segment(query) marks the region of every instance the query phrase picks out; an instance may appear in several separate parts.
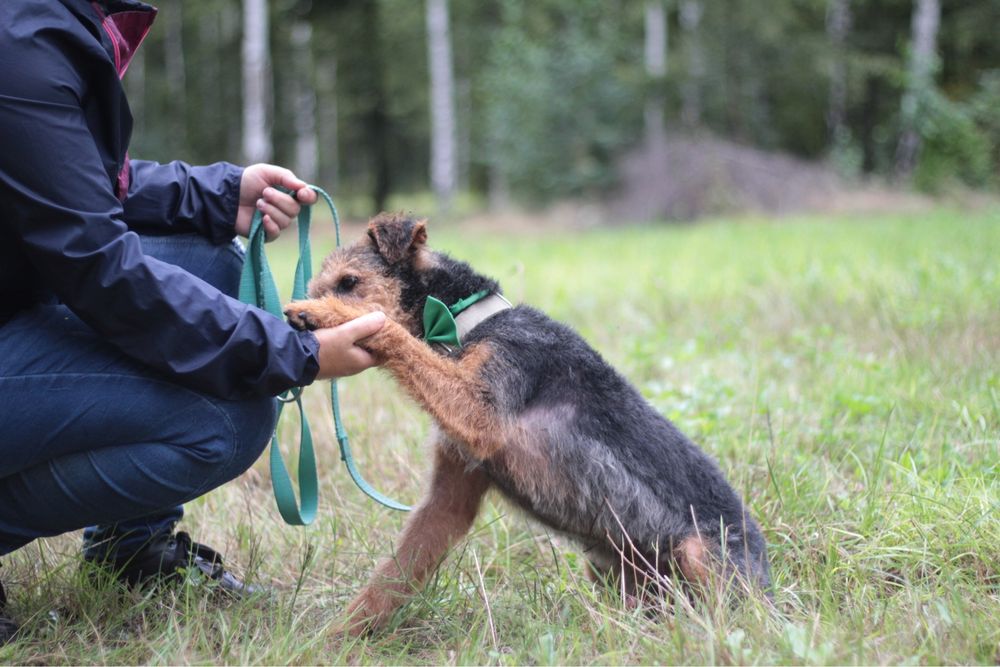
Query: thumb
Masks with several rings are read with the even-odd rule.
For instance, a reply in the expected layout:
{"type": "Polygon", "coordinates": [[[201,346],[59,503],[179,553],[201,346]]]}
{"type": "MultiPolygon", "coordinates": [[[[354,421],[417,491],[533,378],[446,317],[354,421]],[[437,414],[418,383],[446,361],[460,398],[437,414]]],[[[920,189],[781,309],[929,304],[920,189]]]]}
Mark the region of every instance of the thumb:
{"type": "Polygon", "coordinates": [[[271,184],[280,185],[295,193],[297,199],[300,203],[307,204],[315,203],[317,196],[315,192],[310,188],[306,182],[296,176],[291,170],[281,167],[275,166],[273,172],[268,175],[268,179],[271,184]]]}
{"type": "Polygon", "coordinates": [[[372,335],[380,330],[384,325],[387,318],[383,312],[379,311],[375,311],[367,314],[345,323],[338,328],[342,330],[344,336],[353,343],[372,335]]]}

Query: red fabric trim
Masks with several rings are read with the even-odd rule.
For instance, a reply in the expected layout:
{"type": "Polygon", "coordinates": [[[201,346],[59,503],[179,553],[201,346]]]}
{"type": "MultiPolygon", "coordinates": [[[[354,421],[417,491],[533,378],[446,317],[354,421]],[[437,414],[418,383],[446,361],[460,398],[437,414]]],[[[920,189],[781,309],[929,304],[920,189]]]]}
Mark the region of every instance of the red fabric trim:
{"type": "Polygon", "coordinates": [[[116,52],[116,67],[119,77],[123,77],[135,53],[149,32],[156,15],[156,9],[148,12],[142,11],[128,11],[116,13],[109,16],[103,22],[110,36],[113,30],[118,36],[116,52]]]}
{"type": "Polygon", "coordinates": [[[114,49],[115,67],[119,77],[123,77],[135,53],[148,33],[157,14],[157,10],[153,8],[149,11],[142,11],[136,10],[117,12],[110,15],[105,14],[102,7],[96,2],[91,2],[92,7],[101,19],[102,26],[109,37],[114,49]]]}
{"type": "Polygon", "coordinates": [[[124,202],[127,197],[130,184],[130,156],[126,150],[122,168],[119,171],[116,185],[117,195],[120,201],[124,202]]]}
{"type": "MultiPolygon", "coordinates": [[[[140,11],[136,10],[117,12],[107,16],[100,5],[95,1],[90,4],[101,20],[102,25],[112,44],[114,51],[115,68],[119,78],[123,77],[135,53],[148,33],[158,12],[154,7],[149,11],[140,11]]],[[[130,183],[130,158],[126,151],[122,167],[119,172],[116,183],[116,195],[123,203],[127,196],[130,183]]]]}

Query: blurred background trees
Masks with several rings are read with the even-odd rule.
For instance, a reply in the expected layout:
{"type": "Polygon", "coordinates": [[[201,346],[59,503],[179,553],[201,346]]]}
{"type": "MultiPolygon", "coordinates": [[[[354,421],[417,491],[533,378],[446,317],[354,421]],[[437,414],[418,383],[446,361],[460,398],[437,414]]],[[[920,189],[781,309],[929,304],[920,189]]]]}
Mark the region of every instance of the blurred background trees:
{"type": "MultiPolygon", "coordinates": [[[[653,189],[683,181],[686,166],[714,153],[729,170],[719,190],[735,189],[772,164],[771,156],[804,161],[847,179],[882,178],[933,192],[957,184],[995,190],[1000,159],[1000,1],[987,0],[772,0],[765,3],[708,0],[160,0],[160,17],[125,82],[137,118],[132,154],[153,159],[184,159],[194,162],[271,160],[297,168],[305,177],[358,202],[363,215],[386,206],[390,195],[432,192],[443,210],[462,192],[492,203],[545,203],[567,197],[611,199],[630,187],[630,174],[641,173],[653,189]],[[732,172],[733,155],[747,156],[747,175],[732,172]]],[[[688,218],[700,209],[657,203],[646,214],[688,218]]]]}

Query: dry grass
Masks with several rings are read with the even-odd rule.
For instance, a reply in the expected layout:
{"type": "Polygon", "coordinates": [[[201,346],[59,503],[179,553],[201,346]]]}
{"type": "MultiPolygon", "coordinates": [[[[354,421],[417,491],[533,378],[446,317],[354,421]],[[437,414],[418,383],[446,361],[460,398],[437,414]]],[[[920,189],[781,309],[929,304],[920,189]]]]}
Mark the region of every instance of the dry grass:
{"type": "MultiPolygon", "coordinates": [[[[3,571],[17,616],[29,628],[27,641],[0,650],[0,663],[401,663],[440,664],[807,663],[811,664],[994,663],[1000,660],[1000,308],[1000,219],[993,213],[960,214],[940,210],[879,220],[850,216],[767,221],[718,221],[699,226],[547,231],[525,235],[431,227],[431,242],[497,276],[515,300],[527,300],[574,326],[640,387],[647,398],[716,457],[764,527],[774,570],[776,608],[754,601],[734,607],[715,601],[654,616],[624,608],[616,597],[590,584],[577,551],[493,498],[468,538],[385,634],[358,642],[335,641],[325,633],[378,559],[388,553],[404,517],[371,503],[352,485],[338,459],[324,390],[311,388],[306,399],[320,447],[322,505],[319,520],[306,530],[282,526],[273,505],[263,460],[250,474],[190,505],[184,529],[225,552],[231,564],[277,589],[273,600],[224,605],[204,600],[191,585],[165,595],[121,595],[109,586],[94,588],[77,576],[78,534],[42,541],[8,558],[3,571]]],[[[381,374],[369,373],[342,383],[343,408],[360,467],[381,490],[403,501],[416,501],[426,461],[422,444],[429,422],[381,374]]],[[[275,246],[276,264],[288,264],[290,245],[275,246]]],[[[296,425],[285,422],[282,433],[289,442],[296,425]]]]}

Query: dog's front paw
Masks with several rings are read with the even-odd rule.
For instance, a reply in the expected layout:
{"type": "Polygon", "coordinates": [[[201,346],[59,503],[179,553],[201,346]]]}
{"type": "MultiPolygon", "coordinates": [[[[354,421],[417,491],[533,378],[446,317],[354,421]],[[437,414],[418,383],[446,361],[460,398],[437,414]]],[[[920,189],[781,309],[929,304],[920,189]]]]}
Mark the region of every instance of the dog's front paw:
{"type": "Polygon", "coordinates": [[[313,330],[334,327],[344,323],[364,314],[362,310],[349,306],[334,298],[321,298],[308,300],[294,301],[286,306],[284,313],[290,325],[299,330],[313,330]]]}
{"type": "Polygon", "coordinates": [[[284,310],[284,314],[289,324],[294,328],[301,331],[312,331],[322,327],[315,314],[310,312],[309,309],[304,307],[309,302],[293,302],[284,310]]]}
{"type": "Polygon", "coordinates": [[[342,619],[331,631],[331,635],[345,637],[358,637],[375,633],[384,626],[391,616],[397,605],[392,603],[392,598],[376,588],[369,586],[359,594],[357,598],[349,605],[342,619]]]}

